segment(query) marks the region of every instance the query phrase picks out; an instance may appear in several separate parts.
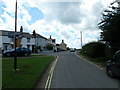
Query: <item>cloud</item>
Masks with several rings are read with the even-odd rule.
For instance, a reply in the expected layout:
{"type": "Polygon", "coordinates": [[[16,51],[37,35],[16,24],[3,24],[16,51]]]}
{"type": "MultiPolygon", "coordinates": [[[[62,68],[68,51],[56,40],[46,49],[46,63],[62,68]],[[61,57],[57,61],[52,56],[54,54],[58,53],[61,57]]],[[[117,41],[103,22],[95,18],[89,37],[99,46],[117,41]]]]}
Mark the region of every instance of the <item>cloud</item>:
{"type": "Polygon", "coordinates": [[[61,31],[61,35],[66,39],[69,39],[70,38],[69,34],[65,31],[61,31]]]}
{"type": "MultiPolygon", "coordinates": [[[[23,26],[24,31],[32,33],[33,30],[36,30],[36,32],[48,38],[51,33],[52,37],[56,38],[57,43],[60,43],[62,39],[71,47],[75,47],[79,48],[80,47],[80,43],[78,38],[80,38],[80,31],[84,32],[83,33],[83,44],[84,44],[90,41],[98,40],[99,38],[100,31],[97,26],[98,22],[99,23],[102,16],[101,13],[105,10],[103,9],[107,8],[110,3],[111,2],[115,0],[79,0],[79,2],[42,2],[39,0],[19,0],[18,3],[18,29],[17,29],[19,32],[20,26],[23,26]],[[42,17],[38,18],[38,15],[34,15],[34,22],[32,22],[33,14],[28,12],[30,9],[31,13],[33,8],[39,9],[39,10],[43,15],[45,17],[41,18],[42,17]]],[[[14,22],[15,4],[15,0],[14,0],[11,2],[8,0],[2,0],[2,7],[3,13],[1,13],[0,18],[0,29],[13,30],[14,30],[14,22]]]]}

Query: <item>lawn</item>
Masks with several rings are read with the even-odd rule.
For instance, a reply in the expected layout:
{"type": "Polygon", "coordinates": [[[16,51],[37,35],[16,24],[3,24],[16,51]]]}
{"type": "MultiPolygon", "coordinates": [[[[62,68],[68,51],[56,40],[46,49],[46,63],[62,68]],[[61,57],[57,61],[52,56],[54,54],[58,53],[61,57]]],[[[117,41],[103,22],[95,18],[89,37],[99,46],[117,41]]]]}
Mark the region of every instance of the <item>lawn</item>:
{"type": "Polygon", "coordinates": [[[43,57],[39,57],[23,58],[18,58],[17,62],[19,71],[15,72],[13,70],[13,59],[2,60],[2,84],[3,88],[34,88],[38,80],[39,80],[46,68],[53,59],[54,61],[54,57],[50,56],[47,56],[43,57]]]}
{"type": "MultiPolygon", "coordinates": [[[[27,56],[18,56],[18,58],[21,57],[37,57],[35,56],[39,57],[37,56],[44,57],[48,55],[29,55],[27,56]]],[[[14,56],[10,56],[10,57],[0,55],[1,56],[3,57],[1,58],[14,58],[14,56]]]]}

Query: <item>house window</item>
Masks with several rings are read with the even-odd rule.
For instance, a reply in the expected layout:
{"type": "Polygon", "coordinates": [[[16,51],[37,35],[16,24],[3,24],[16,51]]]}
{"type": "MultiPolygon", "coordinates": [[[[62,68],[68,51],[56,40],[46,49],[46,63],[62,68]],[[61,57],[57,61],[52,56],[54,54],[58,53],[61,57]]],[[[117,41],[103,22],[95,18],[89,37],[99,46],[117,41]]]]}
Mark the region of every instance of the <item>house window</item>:
{"type": "Polygon", "coordinates": [[[10,38],[10,42],[13,42],[14,40],[14,38],[10,38]]]}
{"type": "Polygon", "coordinates": [[[27,43],[30,43],[30,38],[27,38],[27,43]]]}
{"type": "Polygon", "coordinates": [[[27,45],[27,48],[30,49],[30,45],[27,45]]]}

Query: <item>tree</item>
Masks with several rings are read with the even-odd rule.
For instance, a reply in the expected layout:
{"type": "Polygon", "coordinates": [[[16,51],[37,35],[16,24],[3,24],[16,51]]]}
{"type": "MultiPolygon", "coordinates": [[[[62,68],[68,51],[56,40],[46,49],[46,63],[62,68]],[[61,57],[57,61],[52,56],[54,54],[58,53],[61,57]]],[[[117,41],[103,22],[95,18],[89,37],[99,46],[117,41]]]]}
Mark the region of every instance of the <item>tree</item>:
{"type": "Polygon", "coordinates": [[[100,23],[98,24],[100,29],[102,30],[101,34],[100,38],[101,36],[101,40],[105,42],[112,47],[114,51],[119,50],[120,48],[120,6],[119,8],[120,4],[119,2],[113,2],[115,3],[112,3],[109,7],[109,11],[108,9],[106,10],[102,13],[103,17],[100,23]],[[116,3],[118,4],[118,6],[112,6],[116,3]]]}

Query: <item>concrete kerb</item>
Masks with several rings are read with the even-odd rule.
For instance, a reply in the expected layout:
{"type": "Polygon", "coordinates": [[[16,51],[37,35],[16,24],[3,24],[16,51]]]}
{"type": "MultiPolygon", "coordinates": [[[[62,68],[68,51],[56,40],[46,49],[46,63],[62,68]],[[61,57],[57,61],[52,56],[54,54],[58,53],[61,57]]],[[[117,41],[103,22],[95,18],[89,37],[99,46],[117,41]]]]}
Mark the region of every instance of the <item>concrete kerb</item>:
{"type": "Polygon", "coordinates": [[[57,55],[56,59],[51,68],[48,76],[46,82],[45,86],[45,90],[48,89],[46,90],[50,89],[52,78],[54,70],[55,67],[58,60],[58,56],[57,55]]]}
{"type": "Polygon", "coordinates": [[[35,90],[39,88],[47,90],[50,89],[51,82],[53,74],[54,69],[56,65],[58,58],[58,56],[56,56],[54,60],[49,64],[44,73],[41,79],[40,78],[40,82],[39,80],[36,86],[35,85],[35,90]]]}
{"type": "Polygon", "coordinates": [[[102,70],[103,70],[105,69],[97,65],[96,64],[89,61],[81,57],[76,53],[78,52],[75,52],[76,56],[89,63],[96,66],[97,67],[102,70]]]}

